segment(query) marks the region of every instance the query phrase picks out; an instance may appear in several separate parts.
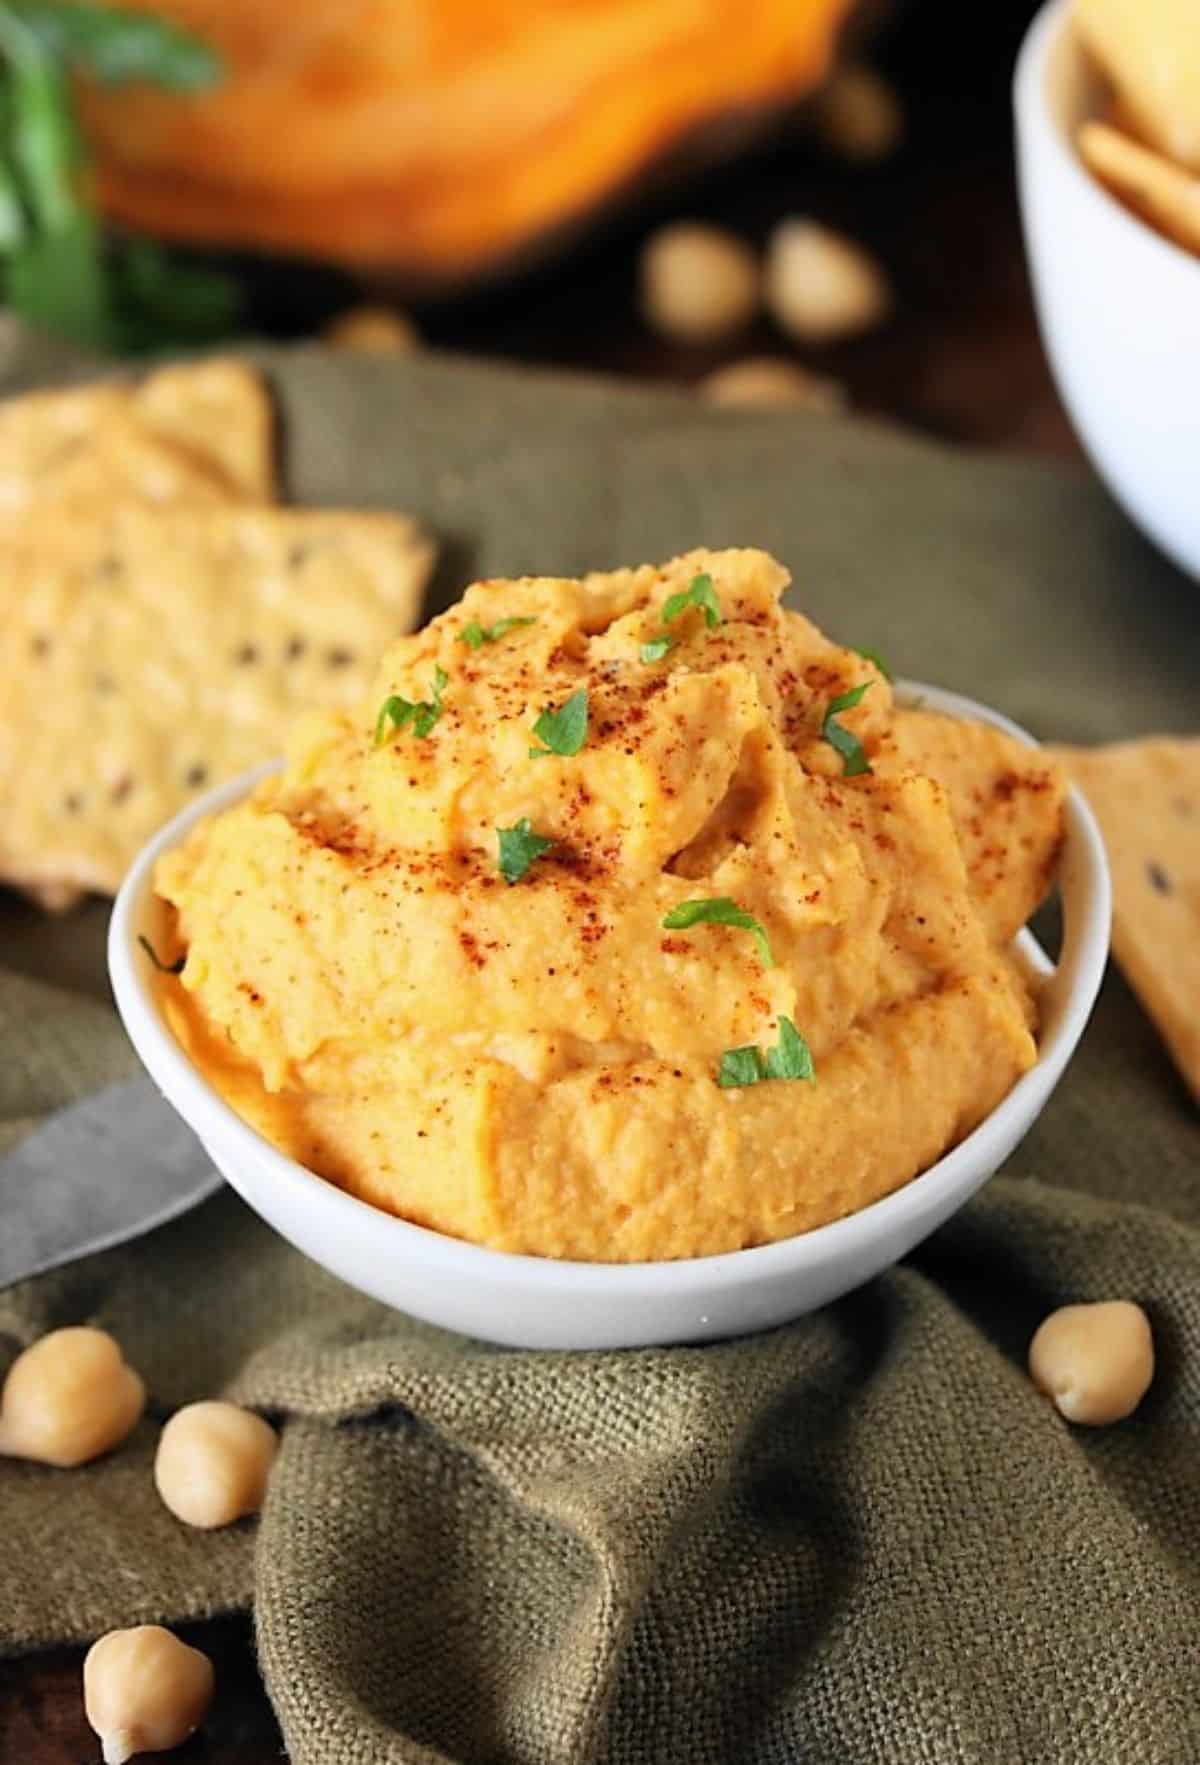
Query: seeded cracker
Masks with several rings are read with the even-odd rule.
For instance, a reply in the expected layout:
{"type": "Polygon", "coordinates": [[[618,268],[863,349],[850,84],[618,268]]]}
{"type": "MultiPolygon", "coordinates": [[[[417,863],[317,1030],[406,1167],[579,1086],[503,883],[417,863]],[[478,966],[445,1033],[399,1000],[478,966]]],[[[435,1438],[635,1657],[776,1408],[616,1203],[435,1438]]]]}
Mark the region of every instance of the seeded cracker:
{"type": "Polygon", "coordinates": [[[362,699],[378,652],[415,623],[434,552],[416,524],[404,517],[230,507],[165,511],[123,508],[103,520],[63,524],[51,532],[31,521],[13,522],[0,595],[0,879],[37,894],[49,906],[65,905],[73,888],[113,892],[143,842],[192,796],[274,754],[294,714],[314,706],[353,706],[362,699]]]}
{"type": "Polygon", "coordinates": [[[147,376],[140,384],[107,383],[17,397],[0,404],[0,513],[15,514],[54,509],[80,514],[107,513],[116,502],[158,506],[180,502],[273,501],[275,494],[271,404],[260,375],[240,362],[218,358],[208,362],[168,367],[147,376]]]}
{"type": "Polygon", "coordinates": [[[1193,1094],[1200,1100],[1200,739],[1151,738],[1101,748],[1058,750],[1060,758],[1095,810],[1107,845],[1114,883],[1113,950],[1124,972],[1159,1029],[1193,1094]]]}

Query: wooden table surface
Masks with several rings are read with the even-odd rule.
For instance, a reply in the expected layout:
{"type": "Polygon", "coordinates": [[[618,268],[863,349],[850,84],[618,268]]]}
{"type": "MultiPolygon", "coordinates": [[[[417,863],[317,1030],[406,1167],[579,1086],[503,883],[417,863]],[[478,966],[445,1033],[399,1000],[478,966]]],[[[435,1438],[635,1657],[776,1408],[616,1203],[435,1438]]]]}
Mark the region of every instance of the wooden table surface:
{"type": "MultiPolygon", "coordinates": [[[[537,362],[687,383],[723,361],[751,352],[786,353],[786,344],[765,325],[718,353],[668,348],[646,331],[635,314],[633,266],[639,241],[653,224],[670,214],[713,218],[759,240],[783,214],[808,213],[854,234],[880,256],[896,283],[897,307],[891,323],[864,339],[804,357],[815,367],[844,381],[857,408],[888,416],[954,441],[1071,456],[1079,451],[1055,394],[1036,332],[1021,247],[1013,184],[1007,88],[1014,51],[1029,5],[998,6],[968,18],[949,0],[916,0],[880,44],[880,55],[910,103],[910,126],[904,149],[884,166],[855,170],[835,163],[797,135],[595,242],[563,266],[519,287],[419,316],[431,344],[537,362]]],[[[78,1765],[99,1755],[82,1713],[79,1650],[59,1650],[0,1664],[0,1765],[78,1765]]],[[[265,1765],[282,1757],[281,1739],[255,1668],[250,1619],[240,1616],[186,1628],[182,1634],[214,1657],[219,1694],[207,1729],[172,1756],[185,1765],[265,1765]]],[[[268,279],[259,297],[267,322],[280,331],[295,330],[298,320],[277,280],[268,279]]]]}

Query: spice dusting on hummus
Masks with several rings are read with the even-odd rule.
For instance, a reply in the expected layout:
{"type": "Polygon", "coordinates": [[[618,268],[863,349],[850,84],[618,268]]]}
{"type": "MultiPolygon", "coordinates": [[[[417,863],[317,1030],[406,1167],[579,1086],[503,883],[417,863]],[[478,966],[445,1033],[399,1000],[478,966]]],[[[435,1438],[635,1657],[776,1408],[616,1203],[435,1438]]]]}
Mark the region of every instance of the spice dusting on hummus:
{"type": "Polygon", "coordinates": [[[600,1261],[681,1258],[775,1241],[847,1214],[904,1184],[977,1124],[1035,1059],[1036,1006],[1007,947],[1051,880],[1060,836],[1062,784],[1054,764],[992,729],[896,708],[884,669],[778,605],[788,575],[763,552],[738,549],[585,579],[484,581],[424,630],[390,648],[362,714],[322,713],[293,732],[287,767],[160,862],[156,887],[174,910],[183,975],[162,981],[177,1036],[237,1111],[289,1155],[372,1204],[437,1229],[506,1250],[600,1261]]]}

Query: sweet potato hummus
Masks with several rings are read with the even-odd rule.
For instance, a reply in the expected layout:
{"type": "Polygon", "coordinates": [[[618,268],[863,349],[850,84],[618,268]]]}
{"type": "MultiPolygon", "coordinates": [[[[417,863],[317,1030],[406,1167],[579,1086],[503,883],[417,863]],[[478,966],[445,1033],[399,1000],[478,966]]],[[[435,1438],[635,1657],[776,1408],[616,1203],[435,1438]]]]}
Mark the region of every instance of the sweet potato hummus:
{"type": "Polygon", "coordinates": [[[287,768],[161,861],[156,886],[175,910],[182,979],[165,983],[176,1034],[239,1112],[290,1156],[381,1209],[504,1250],[608,1262],[687,1257],[780,1240],[851,1212],[907,1182],[980,1121],[1035,1059],[1035,1006],[1007,947],[1049,884],[1060,836],[1062,782],[1052,763],[990,729],[896,708],[882,668],[777,605],[789,577],[767,554],[748,550],[702,554],[600,577],[482,582],[424,630],[389,649],[364,713],[315,715],[293,732],[287,768]]]}

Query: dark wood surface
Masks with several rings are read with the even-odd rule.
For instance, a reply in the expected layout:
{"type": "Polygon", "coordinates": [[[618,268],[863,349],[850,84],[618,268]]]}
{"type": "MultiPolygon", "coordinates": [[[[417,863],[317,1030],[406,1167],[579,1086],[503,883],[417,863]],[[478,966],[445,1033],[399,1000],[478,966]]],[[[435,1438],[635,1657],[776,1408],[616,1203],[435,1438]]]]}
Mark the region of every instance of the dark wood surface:
{"type": "MultiPolygon", "coordinates": [[[[788,212],[808,213],[854,234],[879,255],[895,281],[898,307],[890,324],[864,339],[804,357],[815,367],[844,381],[857,408],[885,415],[955,441],[1070,456],[1079,452],[1052,386],[1038,339],[1022,256],[1013,184],[1007,89],[1013,55],[1027,6],[996,7],[984,22],[957,7],[918,2],[886,36],[878,51],[910,103],[910,130],[903,150],[884,166],[850,170],[822,155],[799,134],[595,241],[565,265],[506,291],[418,315],[431,344],[580,369],[688,383],[722,362],[752,352],[787,353],[787,345],[764,324],[717,353],[667,348],[643,328],[636,315],[633,267],[640,238],[666,214],[696,215],[728,222],[755,239],[788,212]]],[[[79,1650],[59,1650],[0,1664],[0,1765],[78,1765],[99,1755],[82,1713],[79,1650]]],[[[186,1628],[186,1638],[212,1654],[217,1668],[218,1698],[206,1730],[173,1755],[183,1765],[265,1765],[282,1757],[282,1742],[255,1668],[250,1620],[233,1618],[186,1628]]],[[[267,278],[258,296],[262,319],[274,330],[293,332],[344,302],[345,291],[330,282],[296,300],[280,278],[267,278]]]]}

